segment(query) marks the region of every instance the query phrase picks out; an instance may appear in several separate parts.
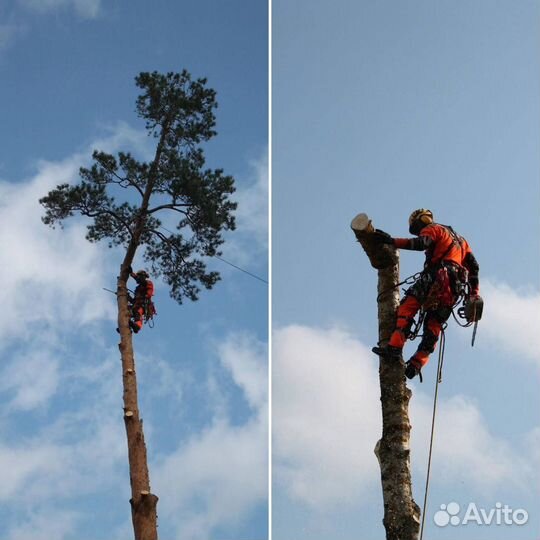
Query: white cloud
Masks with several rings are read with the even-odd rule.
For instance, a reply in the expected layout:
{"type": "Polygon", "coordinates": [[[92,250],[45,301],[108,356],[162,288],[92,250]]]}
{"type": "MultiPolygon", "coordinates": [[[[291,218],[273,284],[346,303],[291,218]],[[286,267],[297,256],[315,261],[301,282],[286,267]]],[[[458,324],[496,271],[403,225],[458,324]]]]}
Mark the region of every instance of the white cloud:
{"type": "MultiPolygon", "coordinates": [[[[537,427],[530,432],[527,436],[524,442],[526,450],[532,455],[533,470],[535,470],[537,475],[540,475],[540,427],[537,427]]],[[[535,483],[538,485],[538,482],[535,483]]]]}
{"type": "MultiPolygon", "coordinates": [[[[64,538],[77,526],[75,515],[62,510],[63,503],[88,494],[110,493],[123,488],[126,456],[125,434],[121,418],[121,381],[118,375],[118,352],[105,349],[102,336],[95,336],[93,323],[115,318],[114,296],[102,290],[102,286],[114,286],[118,261],[115,252],[85,240],[86,228],[79,219],[68,220],[65,230],[52,230],[40,221],[44,211],[37,201],[59,183],[78,180],[78,166],[88,162],[94,144],[83,152],[57,163],[39,162],[34,176],[18,183],[0,181],[0,260],[3,282],[2,307],[0,314],[0,348],[3,354],[0,378],[0,391],[3,404],[1,422],[10,437],[5,437],[0,447],[0,498],[6,508],[10,508],[9,521],[3,524],[4,536],[10,539],[64,538]],[[43,525],[43,516],[48,514],[52,499],[56,510],[50,512],[51,524],[43,525]],[[32,427],[32,431],[19,430],[18,422],[21,418],[32,427]],[[25,508],[33,508],[22,524],[19,517],[25,508]],[[75,350],[65,344],[71,340],[78,342],[75,350]],[[61,400],[61,410],[56,409],[61,400]]],[[[101,149],[110,150],[133,136],[124,125],[98,144],[101,149]]]]}
{"type": "Polygon", "coordinates": [[[105,273],[107,264],[101,248],[85,240],[85,229],[80,222],[69,224],[64,231],[52,230],[45,226],[40,219],[44,212],[37,201],[58,183],[70,181],[77,176],[77,169],[81,162],[80,155],[58,164],[42,163],[36,176],[27,182],[17,183],[0,182],[0,243],[3,248],[0,253],[0,266],[3,270],[4,293],[2,310],[0,314],[0,335],[2,339],[34,335],[39,328],[44,330],[48,327],[59,328],[68,322],[72,325],[80,325],[101,319],[113,317],[112,303],[101,289],[108,281],[105,273]]]}
{"type": "Polygon", "coordinates": [[[53,538],[56,540],[62,540],[74,532],[76,524],[78,518],[78,514],[74,512],[58,511],[55,507],[51,507],[37,512],[32,512],[30,516],[27,516],[24,523],[17,526],[10,531],[7,540],[49,540],[53,538]]]}
{"type": "Polygon", "coordinates": [[[5,24],[0,24],[0,51],[7,49],[11,45],[22,30],[22,27],[12,23],[5,24]]]}
{"type": "MultiPolygon", "coordinates": [[[[8,426],[13,413],[37,413],[39,427],[31,438],[14,435],[11,441],[0,446],[0,474],[4,480],[0,489],[0,499],[11,502],[20,501],[38,506],[51,500],[51,486],[56,486],[55,500],[72,497],[85,491],[99,490],[115,477],[115,469],[125,457],[124,435],[109,413],[116,408],[106,395],[90,407],[81,409],[75,414],[71,409],[49,417],[50,403],[58,395],[67,400],[84,379],[97,400],[102,385],[108,385],[112,377],[108,376],[100,380],[88,380],[85,354],[91,350],[67,351],[62,342],[76,333],[87,334],[89,323],[114,318],[114,303],[102,289],[115,274],[106,250],[86,242],[84,226],[79,222],[67,225],[64,231],[48,229],[40,220],[43,210],[37,201],[58,183],[76,180],[78,167],[84,160],[80,154],[58,163],[40,162],[36,175],[18,184],[0,181],[0,263],[3,280],[2,309],[0,313],[0,347],[3,353],[0,378],[0,391],[3,403],[2,420],[8,426]],[[76,422],[70,420],[74,415],[78,417],[76,422]]],[[[12,531],[13,538],[23,537],[29,530],[26,526],[12,531]]],[[[111,396],[121,396],[120,388],[115,388],[111,396]]],[[[117,365],[110,359],[108,371],[117,365]]],[[[104,364],[94,360],[94,366],[104,364]]]]}
{"type": "MultiPolygon", "coordinates": [[[[39,432],[29,439],[18,440],[17,444],[0,446],[0,474],[3,480],[0,489],[0,499],[4,507],[10,510],[9,517],[3,524],[4,537],[14,540],[41,540],[47,538],[65,538],[82,537],[76,530],[85,514],[66,510],[81,497],[92,496],[121,498],[125,503],[127,521],[129,513],[129,490],[125,473],[126,453],[125,435],[118,406],[119,388],[115,388],[113,393],[107,391],[112,375],[109,370],[101,384],[88,390],[94,394],[91,404],[86,403],[76,412],[68,410],[62,413],[52,425],[41,426],[39,432]]],[[[109,367],[115,369],[117,362],[109,362],[109,367]]],[[[93,536],[87,530],[84,538],[93,536]]]]}
{"type": "Polygon", "coordinates": [[[251,166],[255,182],[245,188],[239,188],[236,194],[236,199],[238,203],[237,218],[238,230],[251,233],[264,250],[268,244],[268,204],[269,200],[268,183],[268,158],[266,152],[263,158],[256,161],[251,162],[251,166]]]}
{"type": "Polygon", "coordinates": [[[267,419],[268,408],[266,391],[267,385],[267,363],[264,345],[244,336],[232,336],[219,347],[222,365],[227,369],[236,385],[243,391],[246,399],[254,409],[251,417],[242,425],[233,425],[231,420],[221,415],[221,408],[209,427],[194,436],[153,468],[153,482],[160,497],[159,514],[176,525],[177,537],[189,540],[208,539],[213,528],[220,526],[238,524],[255,506],[266,500],[268,472],[267,455],[268,428],[267,419]]]}
{"type": "Polygon", "coordinates": [[[177,526],[177,537],[189,540],[202,540],[210,537],[212,529],[218,526],[238,524],[257,505],[265,500],[267,493],[267,438],[266,423],[259,419],[238,428],[223,421],[217,421],[207,430],[195,437],[187,444],[165,459],[153,472],[154,483],[161,498],[159,512],[177,526]]]}
{"type": "MultiPolygon", "coordinates": [[[[357,504],[360,495],[365,497],[379,480],[380,472],[373,448],[381,433],[381,424],[377,358],[360,342],[343,330],[334,329],[326,330],[301,326],[289,326],[275,331],[273,341],[273,399],[274,475],[288,496],[322,512],[357,504]]],[[[533,467],[514,445],[490,432],[478,406],[469,398],[462,396],[439,400],[437,428],[437,456],[438,480],[449,485],[458,481],[466,481],[470,489],[478,492],[510,484],[523,487],[533,467]]],[[[425,473],[431,421],[432,394],[415,384],[411,404],[411,441],[414,472],[418,480],[425,473]]]]}
{"type": "Polygon", "coordinates": [[[251,407],[258,410],[265,406],[267,399],[268,391],[267,384],[268,380],[267,375],[268,367],[265,361],[266,346],[247,334],[236,334],[229,337],[225,342],[218,346],[222,364],[231,374],[235,382],[243,391],[251,407]],[[259,359],[254,362],[254,358],[259,359]]]}
{"type": "Polygon", "coordinates": [[[512,353],[513,357],[535,363],[540,369],[540,349],[534,344],[533,339],[540,327],[540,292],[531,290],[522,290],[516,291],[505,284],[488,280],[483,280],[481,293],[485,301],[481,330],[489,338],[484,341],[492,346],[500,347],[507,351],[512,353]]]}
{"type": "Polygon", "coordinates": [[[105,131],[105,136],[92,142],[88,149],[88,155],[91,155],[91,150],[96,149],[108,152],[114,152],[120,150],[125,151],[128,147],[131,153],[136,157],[140,156],[141,159],[148,160],[152,160],[154,148],[152,139],[148,137],[146,131],[135,129],[125,122],[120,121],[114,124],[104,124],[99,127],[105,131]]]}
{"type": "Polygon", "coordinates": [[[292,497],[314,506],[345,505],[347,501],[372,488],[377,475],[376,460],[373,451],[380,429],[380,414],[376,360],[366,347],[341,330],[322,331],[302,326],[291,326],[275,331],[273,339],[273,407],[274,469],[277,479],[292,497]]]}
{"type": "Polygon", "coordinates": [[[252,180],[246,186],[237,184],[237,190],[232,199],[238,202],[236,213],[237,228],[228,238],[224,248],[225,256],[237,264],[246,265],[262,256],[266,257],[268,245],[269,192],[268,179],[268,158],[266,153],[259,159],[251,162],[252,180]]]}
{"type": "Polygon", "coordinates": [[[2,370],[0,374],[0,393],[5,393],[11,396],[7,405],[7,409],[24,410],[30,410],[45,404],[56,391],[59,377],[59,363],[57,355],[50,355],[48,351],[43,349],[38,345],[25,351],[10,362],[2,370]]]}
{"type": "MultiPolygon", "coordinates": [[[[479,494],[485,494],[500,486],[524,487],[526,478],[532,469],[516,446],[490,432],[487,423],[473,399],[460,395],[456,395],[440,402],[436,422],[436,461],[433,465],[438,481],[450,485],[461,480],[467,482],[469,492],[475,491],[479,494]]],[[[428,456],[433,401],[433,396],[427,394],[416,387],[411,401],[410,416],[414,431],[411,437],[415,468],[420,476],[424,475],[428,456]]]]}
{"type": "Polygon", "coordinates": [[[30,444],[19,447],[0,446],[0,469],[3,481],[0,486],[0,500],[6,501],[28,490],[30,485],[34,485],[37,477],[60,475],[62,470],[63,453],[55,446],[48,444],[30,444]]]}
{"type": "Polygon", "coordinates": [[[21,4],[32,10],[43,13],[59,9],[72,7],[80,17],[90,19],[97,17],[100,11],[101,4],[101,0],[19,0],[21,4]]]}
{"type": "Polygon", "coordinates": [[[35,336],[37,331],[63,330],[66,324],[81,326],[95,321],[115,318],[114,297],[101,289],[105,287],[114,287],[120,258],[113,259],[114,251],[103,249],[103,244],[92,244],[85,239],[87,222],[76,218],[67,219],[64,230],[52,230],[40,221],[45,211],[38,201],[59,183],[70,183],[78,180],[78,170],[80,166],[88,163],[93,148],[111,151],[126,144],[133,144],[139,149],[143,148],[140,132],[133,130],[124,124],[120,124],[105,138],[91,144],[83,153],[77,154],[60,162],[38,162],[35,176],[18,183],[0,181],[0,264],[3,280],[3,308],[0,312],[0,342],[29,335],[35,336]]]}
{"type": "MultiPolygon", "coordinates": [[[[126,455],[125,438],[118,401],[121,394],[120,381],[116,376],[117,368],[116,352],[111,351],[107,359],[97,364],[102,376],[88,384],[85,390],[89,394],[80,394],[80,389],[74,388],[75,394],[80,401],[82,395],[86,398],[76,409],[66,408],[52,422],[41,426],[32,436],[17,439],[17,443],[0,445],[0,474],[4,480],[0,486],[0,501],[38,508],[51,502],[51,485],[55,490],[53,500],[70,500],[74,497],[117,487],[121,473],[119,465],[124,463],[126,455]]],[[[70,360],[84,371],[85,356],[78,358],[71,355],[70,360]]],[[[63,382],[69,382],[69,377],[63,377],[63,382]]],[[[33,383],[27,381],[27,386],[31,387],[33,383]]],[[[40,379],[34,375],[33,380],[40,379]]]]}

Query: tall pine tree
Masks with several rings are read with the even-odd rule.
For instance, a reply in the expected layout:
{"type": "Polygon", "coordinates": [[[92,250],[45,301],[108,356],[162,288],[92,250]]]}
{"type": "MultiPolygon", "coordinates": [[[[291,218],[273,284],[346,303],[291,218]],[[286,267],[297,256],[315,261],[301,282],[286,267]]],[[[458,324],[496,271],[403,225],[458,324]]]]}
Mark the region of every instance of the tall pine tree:
{"type": "Polygon", "coordinates": [[[96,150],[91,168],[81,168],[79,183],[59,185],[40,200],[46,211],[42,221],[52,227],[77,214],[91,219],[86,237],[91,242],[106,240],[109,247],[120,246],[125,250],[117,279],[118,326],[120,334],[119,346],[122,363],[124,418],[127,436],[129,465],[132,497],[130,501],[135,540],[157,540],[157,496],[151,492],[143,427],[138,408],[136,373],[131,330],[127,282],[135,255],[140,251],[153,276],[162,278],[169,287],[171,297],[181,304],[186,299],[197,300],[202,286],[210,290],[219,279],[219,273],[207,270],[204,258],[219,255],[219,247],[223,242],[223,231],[235,229],[234,211],[237,205],[229,199],[234,190],[234,179],[219,169],[206,168],[202,144],[216,135],[214,110],[217,106],[215,90],[206,87],[206,79],[194,80],[186,70],[179,73],[140,73],[135,80],[141,91],[136,103],[136,112],[145,122],[147,132],[156,139],[154,158],[148,162],[139,161],[128,152],[118,152],[117,156],[96,150]],[[161,220],[165,213],[178,217],[174,233],[163,228],[161,220]]]}

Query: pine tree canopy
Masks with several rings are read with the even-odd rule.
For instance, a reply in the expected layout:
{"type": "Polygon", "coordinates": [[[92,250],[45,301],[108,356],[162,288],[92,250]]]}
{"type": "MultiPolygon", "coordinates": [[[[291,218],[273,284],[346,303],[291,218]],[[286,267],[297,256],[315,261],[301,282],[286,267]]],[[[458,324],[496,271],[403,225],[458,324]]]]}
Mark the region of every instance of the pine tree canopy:
{"type": "Polygon", "coordinates": [[[138,247],[143,249],[143,258],[154,276],[161,276],[170,287],[170,295],[181,304],[184,299],[197,300],[201,286],[209,289],[220,279],[219,272],[207,271],[205,258],[220,254],[218,248],[223,242],[223,231],[235,229],[234,211],[237,204],[229,199],[235,190],[233,177],[224,174],[223,170],[206,168],[202,144],[216,135],[214,110],[217,106],[215,90],[206,87],[206,78],[194,80],[186,70],[179,73],[140,73],[135,80],[141,91],[136,103],[136,114],[145,120],[146,131],[157,140],[153,159],[148,162],[138,161],[128,152],[118,152],[116,156],[97,150],[93,151],[91,168],[81,168],[78,184],[60,184],[40,200],[46,211],[42,221],[49,226],[61,225],[66,218],[77,215],[91,218],[86,237],[91,242],[106,240],[109,247],[122,246],[126,248],[125,264],[130,264],[138,247]],[[174,233],[163,227],[162,220],[167,213],[176,215],[174,233]]]}

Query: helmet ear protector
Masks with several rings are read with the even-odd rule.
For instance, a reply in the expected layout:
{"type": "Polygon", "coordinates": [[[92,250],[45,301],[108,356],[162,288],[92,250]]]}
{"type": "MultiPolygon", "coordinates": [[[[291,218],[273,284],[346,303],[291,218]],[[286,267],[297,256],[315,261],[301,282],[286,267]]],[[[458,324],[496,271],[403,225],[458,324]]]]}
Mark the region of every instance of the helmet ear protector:
{"type": "Polygon", "coordinates": [[[409,231],[411,234],[418,235],[423,228],[429,224],[433,223],[433,214],[430,210],[426,209],[418,209],[411,213],[409,220],[409,231]]]}
{"type": "Polygon", "coordinates": [[[147,279],[149,278],[149,274],[144,270],[140,270],[135,274],[138,276],[147,279]]]}

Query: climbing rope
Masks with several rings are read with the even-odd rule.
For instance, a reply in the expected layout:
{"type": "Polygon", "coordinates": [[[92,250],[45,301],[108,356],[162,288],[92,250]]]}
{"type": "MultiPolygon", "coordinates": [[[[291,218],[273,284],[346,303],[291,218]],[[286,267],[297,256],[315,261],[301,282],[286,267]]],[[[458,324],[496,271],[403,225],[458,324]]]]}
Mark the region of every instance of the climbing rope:
{"type": "MultiPolygon", "coordinates": [[[[115,295],[117,295],[117,292],[107,288],[103,287],[102,288],[102,289],[115,295]]],[[[131,293],[133,296],[134,292],[131,289],[127,288],[128,293],[131,293]]]]}
{"type": "Polygon", "coordinates": [[[428,460],[424,499],[422,513],[421,527],[419,540],[422,540],[423,536],[425,518],[428,499],[428,495],[430,475],[431,464],[434,435],[435,422],[438,396],[438,389],[439,385],[442,381],[442,372],[444,360],[445,340],[445,332],[444,332],[446,325],[442,327],[439,349],[439,354],[435,389],[432,418],[430,442],[428,460]]]}
{"type": "MultiPolygon", "coordinates": [[[[266,279],[264,279],[257,275],[246,270],[245,269],[230,262],[217,255],[214,255],[214,257],[221,261],[238,270],[262,282],[266,284],[270,284],[269,283],[266,279]]],[[[159,228],[171,234],[176,234],[172,232],[172,231],[161,225],[160,226],[159,228]]]]}
{"type": "Polygon", "coordinates": [[[419,279],[423,272],[422,271],[416,273],[409,276],[405,279],[397,284],[385,289],[378,294],[376,302],[380,302],[382,296],[391,291],[397,289],[402,285],[411,285],[415,283],[419,279]]]}

